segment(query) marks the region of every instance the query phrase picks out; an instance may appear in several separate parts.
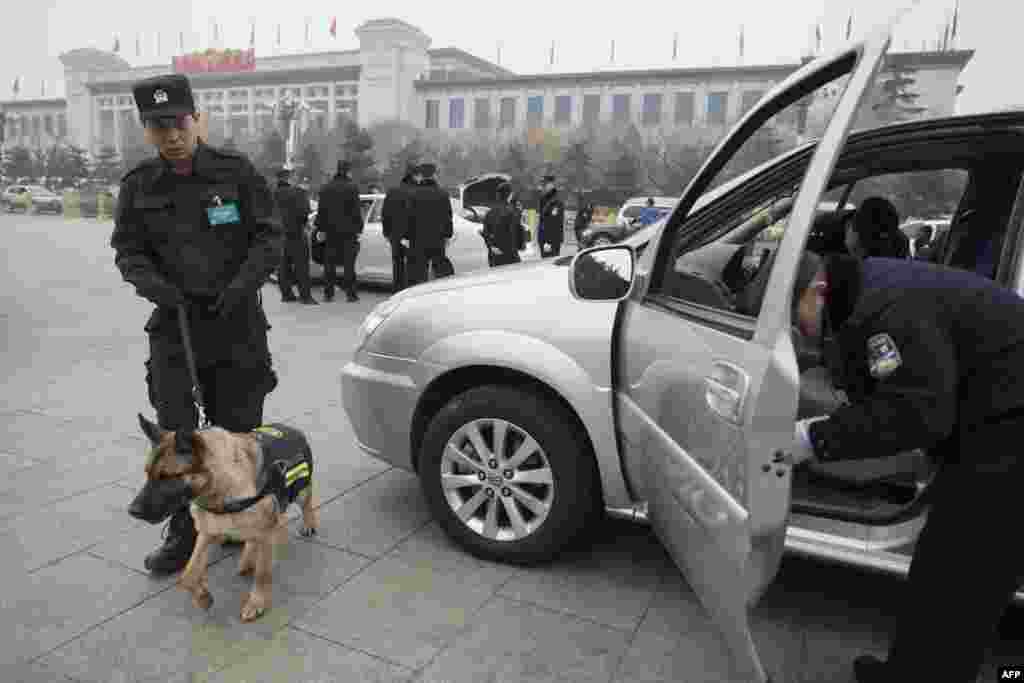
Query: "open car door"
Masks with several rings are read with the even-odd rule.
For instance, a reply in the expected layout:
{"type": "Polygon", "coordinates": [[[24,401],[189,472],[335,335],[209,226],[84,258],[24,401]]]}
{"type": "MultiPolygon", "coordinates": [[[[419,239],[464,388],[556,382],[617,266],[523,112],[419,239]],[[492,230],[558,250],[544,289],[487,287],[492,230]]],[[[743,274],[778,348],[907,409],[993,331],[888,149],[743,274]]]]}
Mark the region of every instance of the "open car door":
{"type": "Polygon", "coordinates": [[[740,122],[711,155],[687,189],[656,243],[656,253],[643,255],[652,268],[621,307],[614,351],[618,370],[616,396],[625,471],[637,497],[647,502],[653,527],[724,636],[733,656],[738,675],[759,683],[768,680],[749,630],[748,612],[777,573],[783,550],[790,499],[790,469],[782,455],[791,451],[799,396],[799,373],[791,334],[790,303],[797,265],[824,190],[865,95],[870,92],[889,45],[891,33],[887,30],[803,67],[767,95],[740,122]],[[758,188],[742,185],[690,215],[695,201],[760,128],[793,105],[798,111],[816,93],[825,91],[833,98],[834,108],[797,192],[760,309],[752,315],[719,309],[658,290],[657,283],[681,254],[711,241],[719,205],[732,206],[743,191],[755,195],[758,188]]]}

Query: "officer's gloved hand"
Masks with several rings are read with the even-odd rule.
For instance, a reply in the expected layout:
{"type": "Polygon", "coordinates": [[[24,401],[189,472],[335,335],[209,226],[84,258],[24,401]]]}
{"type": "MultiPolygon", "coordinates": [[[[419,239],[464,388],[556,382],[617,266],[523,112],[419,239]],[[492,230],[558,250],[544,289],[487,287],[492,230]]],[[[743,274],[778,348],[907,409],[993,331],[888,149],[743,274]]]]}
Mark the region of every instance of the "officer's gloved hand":
{"type": "Polygon", "coordinates": [[[172,308],[185,302],[184,294],[175,286],[161,279],[159,279],[145,285],[137,288],[138,293],[145,298],[157,305],[172,308]]]}
{"type": "Polygon", "coordinates": [[[795,428],[794,445],[789,464],[796,465],[812,459],[816,456],[810,437],[810,425],[815,422],[828,419],[828,416],[819,416],[817,417],[800,420],[795,423],[795,428]]]}
{"type": "Polygon", "coordinates": [[[408,248],[410,247],[410,243],[408,239],[404,239],[400,240],[400,242],[403,247],[408,248]]]}
{"type": "Polygon", "coordinates": [[[233,310],[248,297],[249,291],[246,287],[233,284],[225,288],[218,297],[213,306],[213,311],[222,319],[228,318],[233,310]]]}

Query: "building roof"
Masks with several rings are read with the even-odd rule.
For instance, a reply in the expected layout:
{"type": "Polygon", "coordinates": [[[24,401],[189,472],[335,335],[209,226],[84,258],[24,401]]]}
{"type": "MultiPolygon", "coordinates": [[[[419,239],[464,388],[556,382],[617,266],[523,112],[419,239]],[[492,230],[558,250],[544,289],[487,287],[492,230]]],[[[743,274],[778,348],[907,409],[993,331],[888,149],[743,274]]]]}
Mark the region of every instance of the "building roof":
{"type": "MultiPolygon", "coordinates": [[[[195,89],[242,87],[248,86],[315,83],[321,81],[359,81],[360,66],[322,66],[313,68],[259,70],[219,73],[215,72],[187,74],[192,85],[195,89]]],[[[122,93],[130,92],[134,80],[125,80],[85,83],[89,90],[95,94],[122,93]]],[[[163,73],[172,73],[174,68],[169,65],[163,73]]]]}
{"type": "Polygon", "coordinates": [[[61,54],[58,58],[66,67],[81,71],[113,71],[126,70],[131,68],[128,62],[114,53],[93,48],[77,48],[61,54]]]}
{"type": "Polygon", "coordinates": [[[10,112],[17,109],[22,108],[53,107],[66,107],[66,98],[60,97],[52,98],[41,98],[19,99],[0,101],[0,105],[5,111],[10,112]]]}
{"type": "Polygon", "coordinates": [[[507,77],[515,76],[515,73],[489,61],[476,56],[470,53],[460,49],[452,47],[429,49],[428,53],[431,58],[452,58],[463,62],[473,67],[499,75],[507,77]]]}

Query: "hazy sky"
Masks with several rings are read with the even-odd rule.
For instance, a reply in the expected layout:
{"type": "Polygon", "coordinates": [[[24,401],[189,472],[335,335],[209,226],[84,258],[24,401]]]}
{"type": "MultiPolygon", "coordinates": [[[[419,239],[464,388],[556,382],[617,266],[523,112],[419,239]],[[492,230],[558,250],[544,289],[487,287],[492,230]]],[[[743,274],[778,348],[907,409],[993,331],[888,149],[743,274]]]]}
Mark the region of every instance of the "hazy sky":
{"type": "MultiPolygon", "coordinates": [[[[432,38],[432,47],[457,47],[493,61],[501,44],[501,65],[520,73],[548,72],[551,41],[555,41],[555,71],[587,71],[610,68],[611,43],[614,38],[616,68],[645,68],[672,65],[673,35],[679,35],[678,66],[737,65],[740,25],[744,25],[745,64],[793,63],[814,46],[814,24],[821,23],[825,49],[838,45],[844,37],[847,19],[852,10],[854,37],[861,35],[893,13],[891,0],[719,0],[696,2],[634,0],[622,2],[516,0],[508,3],[426,0],[387,0],[358,4],[312,0],[266,3],[267,9],[255,12],[253,0],[211,0],[174,3],[148,3],[138,0],[44,0],[19,4],[17,14],[7,13],[0,42],[0,99],[9,99],[14,78],[21,76],[21,97],[39,97],[44,79],[47,95],[63,94],[62,68],[56,56],[77,46],[111,50],[115,35],[121,38],[121,55],[134,65],[168,64],[178,47],[179,31],[186,30],[186,48],[209,47],[214,19],[222,26],[224,47],[247,47],[250,20],[256,20],[257,55],[275,54],[276,25],[282,25],[282,53],[358,48],[353,29],[367,19],[394,16],[418,26],[432,38]],[[312,47],[304,47],[306,17],[311,19],[312,47]],[[329,37],[330,17],[337,16],[338,39],[329,37]],[[136,56],[136,36],[141,36],[142,55],[136,56]]],[[[1024,3],[1020,0],[962,0],[956,46],[977,51],[964,73],[959,107],[962,112],[1024,104],[1024,81],[1016,75],[1024,56],[1024,3]]],[[[933,48],[953,12],[955,0],[921,0],[896,30],[894,50],[933,48]]]]}

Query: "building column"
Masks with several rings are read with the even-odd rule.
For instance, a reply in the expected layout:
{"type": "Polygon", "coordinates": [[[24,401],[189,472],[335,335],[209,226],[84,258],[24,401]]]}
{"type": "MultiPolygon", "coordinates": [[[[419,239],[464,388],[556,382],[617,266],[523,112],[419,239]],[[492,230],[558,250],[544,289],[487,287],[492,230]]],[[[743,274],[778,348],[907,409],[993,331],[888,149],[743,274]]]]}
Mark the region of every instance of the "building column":
{"type": "Polygon", "coordinates": [[[251,87],[248,90],[248,135],[250,139],[255,138],[257,134],[256,127],[255,96],[255,89],[251,87]]]}
{"type": "MultiPolygon", "coordinates": [[[[123,151],[121,128],[121,114],[122,110],[115,105],[114,110],[114,147],[120,157],[123,151]]],[[[115,96],[115,102],[117,101],[115,96]]]]}

